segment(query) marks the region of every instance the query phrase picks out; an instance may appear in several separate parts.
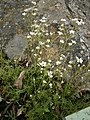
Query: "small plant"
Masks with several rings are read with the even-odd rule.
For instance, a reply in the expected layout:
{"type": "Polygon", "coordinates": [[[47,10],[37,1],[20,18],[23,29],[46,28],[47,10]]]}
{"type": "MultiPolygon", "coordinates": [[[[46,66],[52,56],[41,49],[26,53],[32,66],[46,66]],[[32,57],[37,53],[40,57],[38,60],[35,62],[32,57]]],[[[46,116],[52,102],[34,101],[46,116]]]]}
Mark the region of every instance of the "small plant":
{"type": "Polygon", "coordinates": [[[26,56],[25,58],[20,57],[19,59],[12,60],[12,61],[7,59],[0,54],[0,66],[1,64],[0,71],[0,86],[1,86],[0,90],[1,94],[0,99],[0,104],[2,104],[1,108],[4,108],[0,112],[1,112],[0,116],[2,120],[8,119],[13,120],[23,119],[28,120],[62,120],[65,116],[70,114],[90,105],[90,92],[89,88],[90,74],[90,62],[88,56],[83,57],[84,52],[85,50],[82,46],[82,42],[81,37],[79,40],[79,32],[78,25],[84,24],[83,20],[78,18],[72,19],[61,19],[60,24],[56,23],[48,24],[46,16],[41,18],[43,19],[39,19],[37,13],[36,2],[32,2],[33,6],[24,10],[24,13],[21,14],[25,16],[25,19],[28,25],[29,33],[27,36],[29,43],[29,47],[25,50],[26,56]],[[28,18],[30,14],[30,19],[28,18]]]}

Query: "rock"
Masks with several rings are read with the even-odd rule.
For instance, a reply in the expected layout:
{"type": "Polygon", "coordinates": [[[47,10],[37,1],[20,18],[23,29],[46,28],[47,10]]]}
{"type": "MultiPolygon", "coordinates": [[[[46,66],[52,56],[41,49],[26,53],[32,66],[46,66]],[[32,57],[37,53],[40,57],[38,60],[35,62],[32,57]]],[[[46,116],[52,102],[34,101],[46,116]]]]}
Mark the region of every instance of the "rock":
{"type": "Polygon", "coordinates": [[[79,26],[79,30],[80,32],[78,40],[79,39],[81,39],[79,38],[83,39],[84,43],[83,44],[85,45],[86,53],[88,52],[89,57],[90,55],[90,13],[89,15],[90,9],[90,0],[82,0],[84,1],[80,0],[50,0],[44,1],[46,0],[40,0],[37,5],[38,8],[38,12],[39,16],[43,16],[47,17],[48,20],[47,21],[51,23],[56,20],[58,22],[60,22],[60,19],[63,18],[73,18],[77,17],[83,20],[86,23],[82,26],[79,26]]]}
{"type": "Polygon", "coordinates": [[[16,34],[13,39],[14,40],[10,40],[6,46],[5,48],[5,52],[10,59],[12,59],[16,57],[22,56],[24,51],[28,44],[28,42],[25,38],[24,35],[20,35],[16,34]]]}
{"type": "Polygon", "coordinates": [[[81,33],[83,33],[84,37],[84,41],[85,41],[89,49],[90,49],[90,0],[65,0],[65,5],[66,3],[67,8],[72,16],[74,17],[78,17],[84,20],[85,24],[83,27],[82,29],[81,27],[81,33]]]}
{"type": "Polygon", "coordinates": [[[39,10],[38,14],[41,15],[45,16],[49,19],[47,20],[52,23],[55,19],[56,20],[59,22],[61,18],[65,18],[70,15],[69,12],[66,7],[65,4],[64,0],[50,0],[44,1],[46,0],[40,0],[38,3],[37,8],[38,6],[38,12],[39,10]]]}

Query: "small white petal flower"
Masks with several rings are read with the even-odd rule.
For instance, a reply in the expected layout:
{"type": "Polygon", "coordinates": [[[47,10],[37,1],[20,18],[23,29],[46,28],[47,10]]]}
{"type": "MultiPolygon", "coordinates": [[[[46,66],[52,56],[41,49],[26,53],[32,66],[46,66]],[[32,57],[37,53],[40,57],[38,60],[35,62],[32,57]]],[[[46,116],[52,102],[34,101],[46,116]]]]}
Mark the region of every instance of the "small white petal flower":
{"type": "Polygon", "coordinates": [[[44,79],[43,82],[45,85],[47,83],[44,79]]]}
{"type": "Polygon", "coordinates": [[[80,25],[84,24],[83,20],[82,19],[75,22],[78,23],[76,24],[80,25]]]}
{"type": "Polygon", "coordinates": [[[78,21],[78,18],[74,18],[74,19],[71,20],[73,21],[78,21]]]}
{"type": "Polygon", "coordinates": [[[45,35],[49,36],[47,35],[49,35],[48,31],[45,35]]]}
{"type": "Polygon", "coordinates": [[[49,60],[47,61],[50,63],[53,61],[49,60]]]}
{"type": "Polygon", "coordinates": [[[70,30],[70,34],[74,34],[76,32],[74,30],[70,30]]]}
{"type": "Polygon", "coordinates": [[[78,58],[76,55],[76,58],[77,62],[82,64],[83,63],[83,59],[82,58],[78,58]]]}
{"type": "Polygon", "coordinates": [[[38,60],[41,60],[41,58],[38,58],[38,60]]]}
{"type": "Polygon", "coordinates": [[[72,40],[72,43],[75,44],[77,44],[75,43],[77,42],[72,40]]]}
{"type": "Polygon", "coordinates": [[[50,41],[50,39],[47,39],[48,44],[50,41]]]}
{"type": "Polygon", "coordinates": [[[73,64],[73,61],[69,61],[69,64],[73,64]]]}
{"type": "Polygon", "coordinates": [[[60,40],[60,43],[64,43],[64,40],[60,40]]]}
{"type": "Polygon", "coordinates": [[[61,19],[62,22],[66,22],[66,19],[64,18],[61,19]]]}
{"type": "Polygon", "coordinates": [[[42,51],[38,52],[41,54],[42,54],[42,51]]]}
{"type": "Polygon", "coordinates": [[[46,45],[46,47],[50,47],[50,45],[46,45]]]}
{"type": "Polygon", "coordinates": [[[63,28],[57,28],[61,31],[63,31],[65,29],[63,28]]]}
{"type": "Polygon", "coordinates": [[[36,35],[36,33],[34,32],[30,32],[30,35],[36,35]]]}
{"type": "Polygon", "coordinates": [[[43,62],[39,63],[42,67],[46,67],[46,62],[42,61],[43,62]]]}
{"type": "Polygon", "coordinates": [[[65,82],[62,80],[61,83],[62,84],[65,82]]]}
{"type": "Polygon", "coordinates": [[[48,19],[47,18],[43,16],[42,19],[44,20],[48,19]]]}
{"type": "Polygon", "coordinates": [[[32,97],[31,93],[30,96],[31,97],[32,97]]]}
{"type": "Polygon", "coordinates": [[[70,68],[72,68],[72,66],[70,65],[67,66],[70,68]]]}
{"type": "Polygon", "coordinates": [[[61,27],[65,26],[63,25],[65,24],[61,24],[61,27]]]}
{"type": "Polygon", "coordinates": [[[25,12],[21,14],[24,16],[28,14],[25,12]]]}
{"type": "Polygon", "coordinates": [[[62,32],[58,31],[58,34],[60,35],[64,34],[62,32]]]}
{"type": "Polygon", "coordinates": [[[65,58],[65,55],[63,54],[60,55],[65,58]]]}
{"type": "Polygon", "coordinates": [[[36,16],[36,13],[32,13],[33,16],[36,16]]]}
{"type": "Polygon", "coordinates": [[[29,35],[27,35],[27,39],[31,38],[31,36],[29,35]]]}
{"type": "Polygon", "coordinates": [[[43,23],[47,21],[43,19],[41,19],[41,20],[39,21],[43,23]]]}
{"type": "Polygon", "coordinates": [[[32,4],[35,5],[36,5],[36,2],[32,1],[32,4]]]}
{"type": "Polygon", "coordinates": [[[63,57],[60,57],[60,60],[63,60],[63,57]]]}
{"type": "Polygon", "coordinates": [[[41,48],[38,46],[35,48],[38,50],[41,48]]]}
{"type": "Polygon", "coordinates": [[[69,46],[72,46],[72,43],[68,43],[69,46]]]}
{"type": "Polygon", "coordinates": [[[34,52],[34,49],[32,49],[31,52],[34,52]]]}
{"type": "Polygon", "coordinates": [[[52,74],[54,73],[51,71],[47,71],[48,76],[51,78],[54,76],[52,74]]]}
{"type": "Polygon", "coordinates": [[[32,9],[31,8],[27,8],[23,11],[28,12],[32,9]]]}
{"type": "Polygon", "coordinates": [[[38,54],[34,54],[35,58],[37,55],[38,54]]]}
{"type": "Polygon", "coordinates": [[[56,61],[56,65],[60,65],[62,63],[60,61],[56,61]]]}
{"type": "Polygon", "coordinates": [[[40,41],[39,43],[40,45],[44,45],[45,43],[40,41]]]}
{"type": "Polygon", "coordinates": [[[50,88],[52,88],[52,83],[49,83],[50,88]]]}
{"type": "Polygon", "coordinates": [[[53,35],[52,31],[51,33],[50,31],[50,35],[53,35]]]}

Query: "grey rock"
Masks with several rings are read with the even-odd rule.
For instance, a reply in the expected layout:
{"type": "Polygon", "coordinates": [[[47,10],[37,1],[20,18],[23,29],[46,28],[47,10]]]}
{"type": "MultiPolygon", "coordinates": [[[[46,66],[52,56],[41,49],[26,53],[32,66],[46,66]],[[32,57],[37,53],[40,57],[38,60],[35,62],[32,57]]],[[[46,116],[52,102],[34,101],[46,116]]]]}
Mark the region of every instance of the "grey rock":
{"type": "Polygon", "coordinates": [[[25,39],[24,35],[20,35],[16,34],[13,39],[14,40],[10,40],[6,46],[5,51],[5,52],[10,59],[12,59],[16,57],[22,56],[26,47],[27,47],[28,43],[29,42],[25,39]]]}

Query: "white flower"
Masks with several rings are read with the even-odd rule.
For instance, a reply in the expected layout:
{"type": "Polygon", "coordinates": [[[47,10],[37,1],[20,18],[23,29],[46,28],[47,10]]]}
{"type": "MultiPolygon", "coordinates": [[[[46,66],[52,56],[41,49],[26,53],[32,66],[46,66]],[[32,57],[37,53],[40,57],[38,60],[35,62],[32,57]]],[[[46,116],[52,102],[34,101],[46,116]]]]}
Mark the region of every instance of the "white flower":
{"type": "Polygon", "coordinates": [[[74,18],[74,19],[71,20],[73,21],[78,21],[78,18],[74,18]]]}
{"type": "Polygon", "coordinates": [[[64,43],[64,40],[60,40],[60,43],[64,43]]]}
{"type": "Polygon", "coordinates": [[[60,60],[63,60],[63,57],[60,57],[60,60]]]}
{"type": "Polygon", "coordinates": [[[74,34],[76,32],[74,30],[70,30],[70,34],[74,34]]]}
{"type": "Polygon", "coordinates": [[[65,24],[61,24],[61,27],[65,26],[63,25],[65,24]]]}
{"type": "Polygon", "coordinates": [[[82,64],[83,63],[83,59],[82,58],[78,58],[76,55],[76,58],[77,62],[82,64]]]}
{"type": "Polygon", "coordinates": [[[58,34],[60,35],[64,34],[62,32],[58,31],[58,34]]]}
{"type": "Polygon", "coordinates": [[[38,60],[41,60],[41,58],[38,58],[38,60]]]}
{"type": "Polygon", "coordinates": [[[31,93],[30,96],[31,97],[32,97],[31,93]]]}
{"type": "Polygon", "coordinates": [[[40,41],[39,43],[40,45],[44,45],[45,43],[40,41]]]}
{"type": "Polygon", "coordinates": [[[63,28],[57,28],[62,31],[65,29],[63,28]]]}
{"type": "Polygon", "coordinates": [[[32,9],[31,8],[27,8],[23,11],[28,12],[32,9]]]}
{"type": "Polygon", "coordinates": [[[32,28],[34,25],[35,28],[39,28],[40,26],[38,24],[34,24],[33,26],[32,24],[32,28]]]}
{"type": "Polygon", "coordinates": [[[36,8],[33,9],[36,11],[38,11],[38,9],[36,8]]]}
{"type": "Polygon", "coordinates": [[[42,51],[38,52],[41,54],[42,54],[42,51]]]}
{"type": "Polygon", "coordinates": [[[35,58],[37,55],[38,54],[34,54],[35,58]]]}
{"type": "Polygon", "coordinates": [[[31,35],[36,35],[36,33],[34,32],[30,32],[31,35]]]}
{"type": "Polygon", "coordinates": [[[69,64],[73,64],[73,61],[69,61],[69,64]]]}
{"type": "Polygon", "coordinates": [[[50,39],[47,39],[48,44],[50,41],[50,39]]]}
{"type": "Polygon", "coordinates": [[[51,33],[50,31],[50,35],[53,35],[52,31],[51,33]]]}
{"type": "Polygon", "coordinates": [[[65,55],[63,54],[60,55],[65,58],[65,55]]]}
{"type": "Polygon", "coordinates": [[[50,63],[53,61],[49,60],[47,61],[50,63]]]}
{"type": "Polygon", "coordinates": [[[62,84],[65,82],[62,80],[61,83],[62,84]]]}
{"type": "Polygon", "coordinates": [[[33,16],[37,15],[35,14],[37,13],[32,13],[33,16]]]}
{"type": "Polygon", "coordinates": [[[41,68],[41,70],[44,70],[44,68],[41,68]]]}
{"type": "Polygon", "coordinates": [[[50,88],[52,88],[52,83],[49,83],[50,88]]]}
{"type": "Polygon", "coordinates": [[[43,23],[47,21],[45,19],[41,19],[41,20],[39,21],[43,23]]]}
{"type": "Polygon", "coordinates": [[[62,22],[66,22],[66,19],[64,18],[61,19],[62,22]]]}
{"type": "Polygon", "coordinates": [[[21,14],[23,15],[24,16],[28,13],[25,12],[21,14]]]}
{"type": "Polygon", "coordinates": [[[56,65],[60,65],[62,63],[60,61],[56,61],[56,65]]]}
{"type": "Polygon", "coordinates": [[[35,48],[38,50],[41,48],[38,46],[35,48]]]}
{"type": "Polygon", "coordinates": [[[54,76],[52,74],[54,73],[51,71],[47,71],[48,76],[51,78],[54,76]]]}
{"type": "Polygon", "coordinates": [[[32,49],[31,52],[34,52],[34,49],[32,49]]]}
{"type": "Polygon", "coordinates": [[[36,2],[32,1],[32,4],[35,5],[36,5],[36,2]]]}
{"type": "Polygon", "coordinates": [[[77,44],[75,43],[77,42],[72,40],[72,43],[75,44],[77,44]]]}
{"type": "Polygon", "coordinates": [[[46,47],[50,47],[50,45],[46,45],[46,47]]]}
{"type": "Polygon", "coordinates": [[[76,24],[80,25],[84,24],[83,20],[82,19],[75,22],[78,23],[76,24]]]}
{"type": "Polygon", "coordinates": [[[46,62],[42,61],[43,62],[39,63],[42,67],[46,67],[46,62]]]}
{"type": "Polygon", "coordinates": [[[67,66],[70,68],[72,68],[72,66],[70,65],[67,66]]]}
{"type": "Polygon", "coordinates": [[[43,16],[42,19],[44,20],[48,19],[47,18],[43,16]]]}
{"type": "Polygon", "coordinates": [[[49,36],[47,35],[49,35],[48,31],[45,35],[49,36]]]}
{"type": "Polygon", "coordinates": [[[29,35],[27,35],[27,39],[30,38],[32,37],[29,35]]]}
{"type": "Polygon", "coordinates": [[[71,44],[73,43],[68,43],[69,46],[73,45],[71,44]]]}
{"type": "Polygon", "coordinates": [[[43,82],[45,85],[47,83],[44,79],[43,82]]]}

